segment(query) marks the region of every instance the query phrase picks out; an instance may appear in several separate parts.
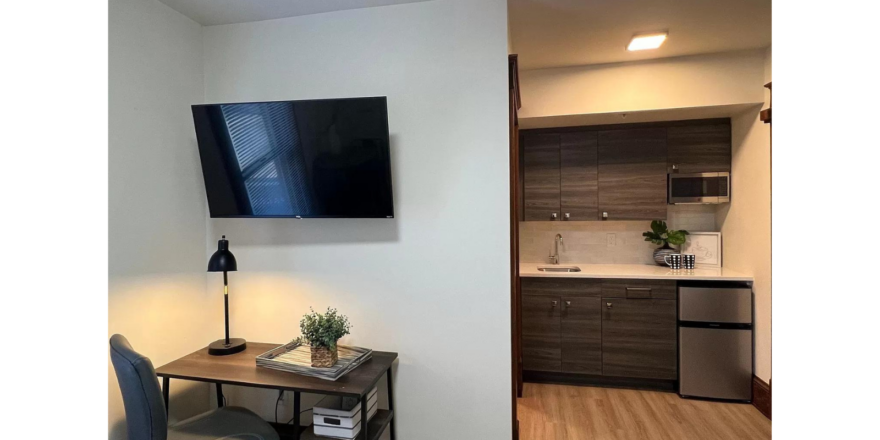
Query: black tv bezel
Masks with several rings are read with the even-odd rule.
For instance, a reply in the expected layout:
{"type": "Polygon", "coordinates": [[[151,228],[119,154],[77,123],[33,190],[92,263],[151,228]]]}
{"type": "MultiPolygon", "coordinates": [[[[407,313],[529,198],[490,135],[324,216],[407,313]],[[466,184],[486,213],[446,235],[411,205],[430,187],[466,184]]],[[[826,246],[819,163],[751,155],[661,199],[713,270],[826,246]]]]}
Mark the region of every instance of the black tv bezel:
{"type": "MultiPolygon", "coordinates": [[[[384,118],[388,152],[386,156],[386,163],[387,177],[391,199],[390,201],[391,215],[381,216],[352,216],[348,215],[344,216],[336,215],[215,215],[212,211],[210,202],[208,199],[208,208],[210,218],[237,218],[277,218],[310,219],[332,218],[341,219],[395,219],[394,206],[394,198],[393,183],[391,167],[391,146],[390,129],[388,119],[388,111],[387,96],[368,96],[366,97],[332,98],[326,99],[285,100],[263,101],[251,101],[198,104],[191,105],[191,109],[223,105],[246,104],[256,104],[286,102],[344,101],[362,100],[367,99],[383,99],[385,104],[386,110],[384,118]]],[[[203,183],[206,189],[206,200],[207,198],[207,185],[205,171],[201,161],[201,151],[198,141],[198,134],[197,137],[197,147],[199,150],[200,159],[199,164],[202,169],[203,179],[203,183]]]]}

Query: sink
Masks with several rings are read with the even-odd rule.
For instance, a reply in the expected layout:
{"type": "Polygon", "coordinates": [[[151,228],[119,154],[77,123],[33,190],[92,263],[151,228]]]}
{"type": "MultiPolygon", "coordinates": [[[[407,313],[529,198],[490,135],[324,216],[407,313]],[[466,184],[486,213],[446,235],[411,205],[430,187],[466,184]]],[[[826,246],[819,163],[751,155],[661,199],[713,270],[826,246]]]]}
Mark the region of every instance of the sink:
{"type": "Polygon", "coordinates": [[[576,266],[539,266],[538,269],[539,271],[548,272],[579,272],[582,270],[576,266]]]}

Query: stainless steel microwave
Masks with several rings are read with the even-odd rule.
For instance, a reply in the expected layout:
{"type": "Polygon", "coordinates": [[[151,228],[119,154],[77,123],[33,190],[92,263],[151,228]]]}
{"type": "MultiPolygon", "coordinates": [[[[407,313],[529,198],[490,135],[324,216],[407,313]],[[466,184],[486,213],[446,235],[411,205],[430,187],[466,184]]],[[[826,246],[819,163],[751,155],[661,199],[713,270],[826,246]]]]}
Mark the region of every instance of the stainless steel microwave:
{"type": "Polygon", "coordinates": [[[715,172],[713,173],[668,174],[668,204],[717,204],[730,202],[730,172],[715,172]]]}

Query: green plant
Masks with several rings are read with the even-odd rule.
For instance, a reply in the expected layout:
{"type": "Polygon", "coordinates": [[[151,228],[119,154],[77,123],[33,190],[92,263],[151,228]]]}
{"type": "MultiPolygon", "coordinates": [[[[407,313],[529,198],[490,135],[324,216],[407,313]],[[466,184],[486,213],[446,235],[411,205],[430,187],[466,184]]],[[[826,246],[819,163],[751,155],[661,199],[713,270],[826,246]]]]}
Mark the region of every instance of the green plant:
{"type": "Polygon", "coordinates": [[[311,313],[304,315],[300,323],[302,337],[311,347],[326,347],[335,351],[337,341],[344,336],[350,333],[351,326],[346,316],[338,314],[337,310],[328,307],[327,312],[323,314],[319,314],[310,308],[311,313]]]}
{"type": "Polygon", "coordinates": [[[645,237],[645,241],[649,241],[655,244],[663,246],[668,244],[675,245],[681,245],[685,243],[687,234],[689,236],[689,232],[685,230],[668,230],[667,225],[664,221],[656,220],[651,222],[651,231],[645,232],[641,235],[645,237]]]}

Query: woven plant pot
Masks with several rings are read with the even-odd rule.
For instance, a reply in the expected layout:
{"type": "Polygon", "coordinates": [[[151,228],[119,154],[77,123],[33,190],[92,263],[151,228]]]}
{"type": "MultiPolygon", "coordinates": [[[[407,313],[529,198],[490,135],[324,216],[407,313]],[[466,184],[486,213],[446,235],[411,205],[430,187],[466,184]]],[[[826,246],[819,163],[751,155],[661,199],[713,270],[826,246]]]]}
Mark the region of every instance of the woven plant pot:
{"type": "Polygon", "coordinates": [[[338,354],[337,349],[331,349],[327,347],[313,347],[311,349],[311,366],[319,368],[328,368],[334,366],[338,359],[338,354]]]}

